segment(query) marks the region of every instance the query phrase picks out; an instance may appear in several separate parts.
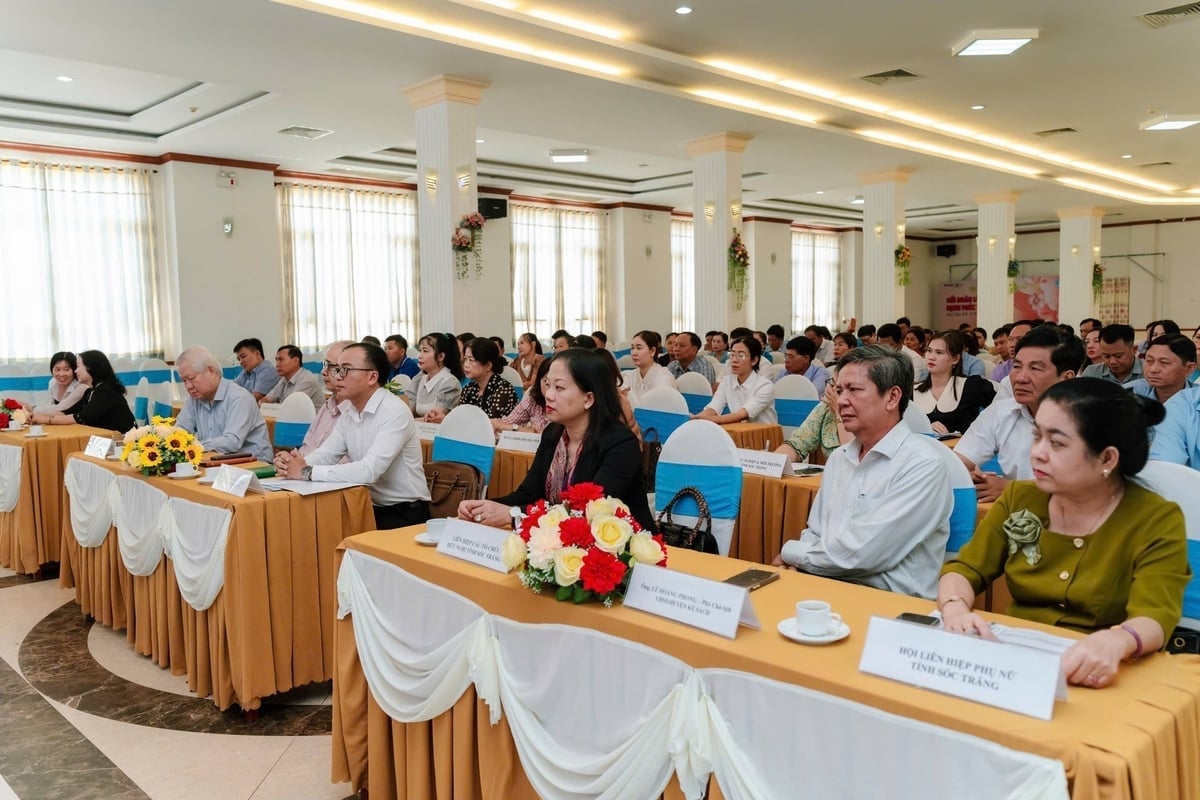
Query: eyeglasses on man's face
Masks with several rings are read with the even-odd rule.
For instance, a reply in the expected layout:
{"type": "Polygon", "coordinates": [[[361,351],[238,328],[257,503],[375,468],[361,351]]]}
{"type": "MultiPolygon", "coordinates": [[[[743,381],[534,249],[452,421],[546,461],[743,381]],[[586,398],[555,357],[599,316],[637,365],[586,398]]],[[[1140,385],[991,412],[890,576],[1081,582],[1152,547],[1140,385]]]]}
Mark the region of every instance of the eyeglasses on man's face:
{"type": "Polygon", "coordinates": [[[376,370],[369,368],[360,368],[347,365],[335,365],[328,367],[328,371],[336,378],[345,378],[349,373],[354,371],[371,372],[376,372],[376,370]]]}

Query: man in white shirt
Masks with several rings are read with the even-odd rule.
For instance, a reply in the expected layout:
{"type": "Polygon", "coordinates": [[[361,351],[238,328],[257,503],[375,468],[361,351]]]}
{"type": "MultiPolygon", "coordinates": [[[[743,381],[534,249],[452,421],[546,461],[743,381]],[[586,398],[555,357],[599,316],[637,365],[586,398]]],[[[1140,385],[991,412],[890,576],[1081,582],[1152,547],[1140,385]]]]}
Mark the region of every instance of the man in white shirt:
{"type": "Polygon", "coordinates": [[[911,396],[914,377],[910,361],[883,346],[867,346],[848,351],[836,378],[837,413],[854,439],[830,455],[807,525],[798,539],[787,541],[773,563],[777,566],[791,566],[805,572],[933,599],[949,533],[949,519],[953,503],[948,470],[937,448],[945,446],[933,439],[913,432],[901,419],[911,396]]]}
{"type": "Polygon", "coordinates": [[[273,387],[258,403],[278,403],[295,393],[301,393],[309,397],[315,408],[319,408],[325,401],[324,390],[317,376],[302,367],[302,352],[294,345],[284,345],[278,349],[275,358],[276,369],[281,379],[273,387]]]}
{"type": "Polygon", "coordinates": [[[1011,480],[1033,479],[1030,457],[1034,416],[1042,395],[1054,384],[1074,377],[1085,356],[1082,342],[1075,336],[1064,335],[1051,325],[1030,330],[1018,340],[1009,378],[1012,388],[1012,397],[997,397],[970,426],[955,448],[955,452],[971,472],[980,502],[994,502],[1011,480]],[[1001,472],[983,471],[982,467],[994,458],[999,462],[1001,472]]]}
{"type": "Polygon", "coordinates": [[[924,358],[910,348],[903,346],[903,334],[900,327],[893,323],[888,323],[879,327],[877,334],[878,344],[908,357],[913,366],[914,376],[920,374],[926,367],[924,358]]]}
{"type": "Polygon", "coordinates": [[[337,481],[365,485],[372,497],[377,529],[390,529],[423,523],[429,519],[429,493],[425,477],[421,449],[412,414],[407,404],[381,387],[390,367],[381,347],[357,342],[344,348],[338,365],[332,368],[337,396],[342,399],[340,415],[334,429],[322,445],[305,457],[294,451],[275,460],[284,477],[317,481],[337,481]],[[338,463],[344,456],[349,460],[338,463]]]}
{"type": "Polygon", "coordinates": [[[827,327],[816,325],[809,325],[804,332],[804,336],[811,341],[816,349],[816,359],[824,365],[830,364],[834,361],[832,335],[827,327]]]}

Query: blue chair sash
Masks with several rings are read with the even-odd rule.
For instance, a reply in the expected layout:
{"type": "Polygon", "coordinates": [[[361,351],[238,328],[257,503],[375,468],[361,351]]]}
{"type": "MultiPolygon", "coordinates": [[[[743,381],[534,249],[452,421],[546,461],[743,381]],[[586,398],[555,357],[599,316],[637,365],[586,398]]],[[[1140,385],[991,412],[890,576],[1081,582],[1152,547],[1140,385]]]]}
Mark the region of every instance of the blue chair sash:
{"type": "Polygon", "coordinates": [[[239,366],[230,366],[222,368],[222,373],[223,377],[229,380],[235,380],[244,370],[239,366]]]}
{"type": "Polygon", "coordinates": [[[953,506],[950,518],[950,532],[947,548],[948,552],[957,553],[972,537],[975,529],[978,509],[977,504],[977,495],[973,487],[953,488],[953,506]]]}
{"type": "Polygon", "coordinates": [[[979,472],[988,473],[993,473],[997,475],[1004,475],[1004,470],[997,456],[978,466],[979,472]]]}
{"type": "Polygon", "coordinates": [[[524,393],[524,387],[514,386],[514,391],[518,402],[523,401],[524,393]]]}
{"type": "Polygon", "coordinates": [[[134,370],[115,372],[116,377],[127,387],[131,387],[136,386],[140,379],[141,375],[140,371],[134,370]]]}
{"type": "Polygon", "coordinates": [[[34,391],[32,379],[26,376],[15,376],[11,377],[0,377],[0,391],[34,391]]]}
{"type": "Polygon", "coordinates": [[[156,401],[153,406],[153,412],[154,416],[164,417],[171,417],[175,415],[171,404],[166,402],[156,401]]]}
{"type": "Polygon", "coordinates": [[[315,374],[320,375],[323,365],[323,361],[311,361],[302,363],[303,368],[315,374]]]}
{"type": "Polygon", "coordinates": [[[135,398],[133,411],[136,422],[143,423],[149,420],[149,398],[142,396],[135,398]]]}
{"type": "Polygon", "coordinates": [[[699,414],[712,400],[712,395],[681,393],[686,402],[691,414],[699,414]]]}
{"type": "Polygon", "coordinates": [[[1188,547],[1188,560],[1193,574],[1191,579],[1185,588],[1183,602],[1183,615],[1193,619],[1200,619],[1200,540],[1189,539],[1187,543],[1188,547]]]}
{"type": "Polygon", "coordinates": [[[626,355],[631,355],[631,348],[623,348],[625,349],[616,350],[612,353],[615,359],[619,359],[626,355]]]}
{"type": "Polygon", "coordinates": [[[171,379],[171,371],[168,369],[155,369],[151,370],[143,370],[138,373],[139,379],[144,378],[151,384],[169,383],[171,379]]]}
{"type": "MultiPolygon", "coordinates": [[[[741,467],[735,466],[720,466],[673,463],[660,460],[656,469],[655,492],[656,509],[661,510],[683,486],[695,486],[703,495],[714,519],[736,519],[739,511],[743,480],[741,467]]],[[[687,515],[698,515],[699,509],[691,498],[682,498],[672,512],[687,515]]]]}
{"type": "Polygon", "coordinates": [[[310,423],[291,421],[276,421],[274,428],[274,444],[279,447],[295,448],[301,445],[310,427],[310,423]]]}
{"type": "Polygon", "coordinates": [[[489,483],[494,456],[495,447],[460,441],[439,436],[434,436],[431,461],[450,461],[468,464],[478,468],[483,475],[485,483],[489,483]]]}
{"type": "Polygon", "coordinates": [[[816,400],[793,399],[787,398],[776,398],[775,406],[780,426],[797,427],[801,425],[820,401],[816,400]]]}
{"type": "Polygon", "coordinates": [[[665,442],[676,429],[689,420],[687,415],[653,409],[639,408],[634,408],[635,420],[643,433],[652,428],[656,431],[658,442],[665,442]]]}

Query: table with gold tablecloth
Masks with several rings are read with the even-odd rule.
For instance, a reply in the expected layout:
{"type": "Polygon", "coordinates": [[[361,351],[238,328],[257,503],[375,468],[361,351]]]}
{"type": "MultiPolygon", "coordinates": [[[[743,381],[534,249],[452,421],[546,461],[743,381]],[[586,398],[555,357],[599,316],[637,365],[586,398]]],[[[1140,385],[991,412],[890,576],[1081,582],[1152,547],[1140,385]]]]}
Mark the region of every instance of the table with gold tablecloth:
{"type": "Polygon", "coordinates": [[[74,424],[42,426],[46,436],[26,439],[24,431],[0,431],[0,444],[22,448],[21,461],[21,482],[16,506],[10,512],[0,513],[0,566],[25,574],[39,574],[40,565],[60,561],[59,545],[64,469],[68,453],[83,450],[92,435],[112,437],[113,431],[74,424]]]}
{"type": "Polygon", "coordinates": [[[236,703],[246,710],[258,709],[261,698],[333,676],[332,629],[336,604],[334,553],[342,538],[375,527],[368,490],[359,487],[306,496],[285,492],[270,492],[237,498],[196,482],[144,477],[120,463],[88,458],[115,473],[148,482],[169,496],[232,511],[224,559],[224,585],[211,606],[202,612],[190,607],[179,592],[171,559],[164,557],[151,576],[133,576],[123,567],[114,527],[99,548],[81,548],[70,527],[70,496],[63,492],[61,586],[74,587],[81,610],[104,624],[127,629],[127,638],[135,650],[176,674],[187,674],[189,686],[199,696],[210,696],[222,710],[236,703]]]}
{"type": "Polygon", "coordinates": [[[768,424],[743,422],[723,425],[721,427],[733,440],[738,448],[754,450],[775,449],[785,442],[782,427],[777,424],[768,424]]]}
{"type": "MultiPolygon", "coordinates": [[[[792,572],[749,596],[764,627],[758,631],[741,628],[733,641],[623,607],[560,603],[522,588],[518,579],[449,558],[413,543],[414,528],[386,534],[370,533],[348,539],[341,547],[366,553],[474,602],[490,613],[527,623],[558,623],[588,627],[668,653],[695,668],[727,668],[797,685],[991,741],[1012,749],[1062,761],[1075,798],[1126,798],[1141,800],[1200,798],[1200,657],[1156,654],[1124,666],[1115,684],[1102,690],[1072,688],[1067,702],[1056,703],[1052,721],[1042,721],[858,672],[865,632],[871,615],[891,617],[905,611],[928,613],[929,601],[792,572]],[[815,596],[829,601],[852,629],[849,639],[827,647],[802,649],[777,634],[774,623],[793,614],[795,600],[815,596]]],[[[337,670],[334,679],[333,781],[347,781],[377,797],[512,800],[533,797],[505,721],[492,727],[471,690],[448,711],[426,723],[404,724],[388,718],[370,696],[358,657],[351,617],[335,624],[337,670]]],[[[713,579],[723,579],[750,565],[725,558],[672,550],[671,568],[713,579]]],[[[1074,635],[1062,630],[1005,618],[1006,623],[1074,635]]],[[[925,766],[937,770],[936,759],[925,766]]]]}

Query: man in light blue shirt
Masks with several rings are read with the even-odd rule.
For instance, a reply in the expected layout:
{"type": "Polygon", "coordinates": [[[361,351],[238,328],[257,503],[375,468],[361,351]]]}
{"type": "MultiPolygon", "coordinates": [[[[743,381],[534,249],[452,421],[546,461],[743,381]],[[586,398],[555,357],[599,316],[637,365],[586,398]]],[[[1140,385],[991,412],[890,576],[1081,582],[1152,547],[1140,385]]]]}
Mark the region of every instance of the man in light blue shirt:
{"type": "Polygon", "coordinates": [[[275,386],[279,382],[280,376],[276,368],[265,360],[261,339],[248,338],[240,341],[234,346],[234,352],[243,371],[235,379],[236,384],[251,393],[256,401],[261,401],[275,386]]]}
{"type": "Polygon", "coordinates": [[[205,450],[224,454],[246,452],[263,461],[271,464],[273,455],[265,421],[254,397],[246,390],[223,378],[219,362],[206,347],[196,346],[186,350],[176,359],[176,368],[189,396],[177,419],[179,426],[195,434],[205,450]]]}
{"type": "Polygon", "coordinates": [[[827,386],[831,379],[829,371],[813,362],[817,352],[817,347],[812,340],[804,336],[800,336],[789,340],[786,345],[784,362],[785,370],[779,373],[775,378],[775,383],[788,375],[800,375],[808,379],[815,387],[819,398],[823,396],[827,386]]]}
{"type": "Polygon", "coordinates": [[[1165,405],[1166,415],[1164,420],[1155,427],[1149,459],[1185,465],[1200,471],[1200,387],[1191,387],[1178,392],[1165,405]]]}
{"type": "Polygon", "coordinates": [[[1101,363],[1087,366],[1082,373],[1082,377],[1094,377],[1125,385],[1143,377],[1143,366],[1137,355],[1137,349],[1135,345],[1135,331],[1131,326],[1122,324],[1112,324],[1100,329],[1100,351],[1103,359],[1101,363]]]}

